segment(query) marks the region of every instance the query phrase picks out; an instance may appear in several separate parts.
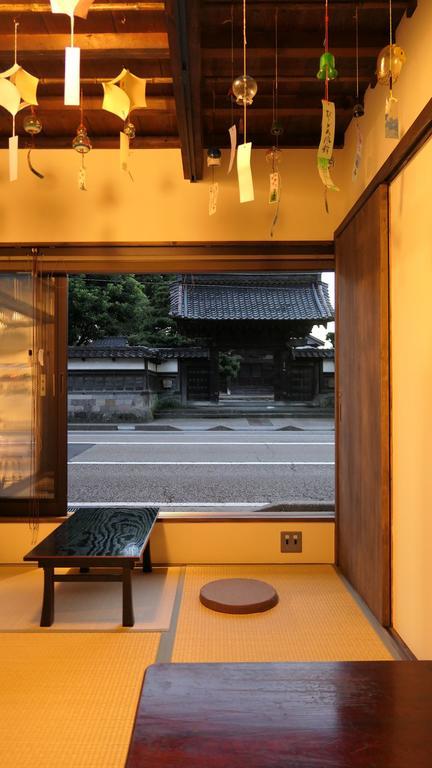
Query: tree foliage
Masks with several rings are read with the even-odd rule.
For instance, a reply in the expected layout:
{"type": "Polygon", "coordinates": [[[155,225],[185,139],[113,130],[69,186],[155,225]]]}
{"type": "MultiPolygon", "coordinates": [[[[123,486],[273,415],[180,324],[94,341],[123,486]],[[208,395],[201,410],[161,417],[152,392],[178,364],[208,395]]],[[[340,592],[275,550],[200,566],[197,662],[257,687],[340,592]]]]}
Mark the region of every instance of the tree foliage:
{"type": "Polygon", "coordinates": [[[223,352],[219,354],[219,372],[223,381],[228,387],[230,381],[237,378],[239,373],[241,361],[241,357],[231,352],[223,352]]]}
{"type": "Polygon", "coordinates": [[[109,336],[126,336],[130,344],[162,347],[192,344],[193,340],[184,337],[177,331],[176,322],[169,314],[169,289],[174,277],[169,275],[81,275],[69,278],[69,345],[85,345],[97,339],[109,336]]]}

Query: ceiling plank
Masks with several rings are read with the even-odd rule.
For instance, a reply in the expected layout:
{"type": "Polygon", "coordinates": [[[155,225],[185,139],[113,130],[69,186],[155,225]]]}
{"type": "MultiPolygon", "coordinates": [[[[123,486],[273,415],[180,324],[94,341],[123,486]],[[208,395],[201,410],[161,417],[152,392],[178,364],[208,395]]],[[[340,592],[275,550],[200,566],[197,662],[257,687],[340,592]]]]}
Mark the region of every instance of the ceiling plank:
{"type": "MultiPolygon", "coordinates": [[[[145,114],[149,112],[159,112],[175,114],[175,102],[173,97],[166,97],[146,96],[147,107],[134,109],[132,115],[139,114],[145,114]]],[[[77,111],[77,106],[64,105],[63,96],[42,97],[39,99],[38,108],[42,111],[65,111],[63,112],[77,111]]],[[[102,108],[103,95],[99,97],[85,97],[83,100],[83,105],[85,112],[92,111],[100,111],[102,108]]]]}
{"type": "Polygon", "coordinates": [[[203,152],[201,118],[200,13],[200,0],[167,0],[165,16],[168,34],[178,128],[181,144],[183,169],[184,177],[193,183],[203,178],[203,152]]]}
{"type": "MultiPolygon", "coordinates": [[[[280,47],[278,54],[279,61],[286,59],[319,59],[323,52],[323,47],[302,47],[298,48],[286,47],[288,48],[280,47]]],[[[248,60],[263,59],[274,61],[274,50],[270,48],[256,48],[248,46],[248,60]]],[[[214,59],[219,59],[226,60],[228,55],[227,48],[207,48],[202,48],[202,54],[204,61],[214,59]]],[[[332,52],[336,59],[355,59],[356,54],[354,47],[332,47],[332,52]]],[[[359,59],[365,59],[370,58],[375,59],[377,55],[377,51],[376,47],[359,47],[359,59]]],[[[234,57],[237,62],[243,53],[241,48],[234,48],[234,57]]]]}
{"type": "MultiPolygon", "coordinates": [[[[163,13],[165,6],[165,2],[101,2],[91,6],[88,10],[90,13],[99,12],[105,13],[118,12],[124,13],[131,12],[142,12],[153,13],[158,12],[163,13]]],[[[51,13],[51,5],[48,3],[0,3],[0,14],[6,14],[44,13],[51,13]]]]}
{"type": "MultiPolygon", "coordinates": [[[[302,10],[323,12],[323,5],[322,0],[272,0],[272,2],[267,2],[267,0],[248,0],[248,8],[264,8],[268,11],[281,8],[285,11],[295,11],[302,10]]],[[[361,11],[366,10],[388,10],[389,4],[389,0],[331,0],[332,8],[355,9],[357,5],[361,11]]],[[[242,0],[205,0],[205,5],[209,10],[221,6],[241,5],[242,0]]],[[[392,6],[394,10],[404,10],[411,5],[418,2],[416,0],[393,0],[392,6]]]]}
{"type": "MultiPolygon", "coordinates": [[[[144,136],[140,135],[135,137],[131,143],[131,150],[144,149],[179,148],[180,142],[178,136],[144,136]]],[[[71,149],[72,139],[71,135],[65,135],[47,136],[40,134],[36,140],[36,152],[40,149],[71,149]]],[[[119,149],[119,135],[118,134],[111,136],[91,136],[92,149],[119,149]]],[[[8,145],[8,137],[0,137],[0,149],[6,149],[8,145]]]]}
{"type": "MultiPolygon", "coordinates": [[[[168,37],[165,32],[143,32],[138,33],[124,33],[120,35],[112,33],[90,34],[74,34],[74,45],[78,47],[83,51],[94,51],[99,55],[103,52],[121,51],[124,55],[126,51],[129,58],[131,53],[143,58],[149,51],[154,58],[169,57],[168,37]]],[[[70,46],[70,34],[49,34],[19,34],[19,53],[30,53],[35,56],[51,52],[63,52],[65,47],[70,46]]],[[[12,53],[14,49],[14,35],[0,35],[0,52],[8,51],[12,53]]]]}

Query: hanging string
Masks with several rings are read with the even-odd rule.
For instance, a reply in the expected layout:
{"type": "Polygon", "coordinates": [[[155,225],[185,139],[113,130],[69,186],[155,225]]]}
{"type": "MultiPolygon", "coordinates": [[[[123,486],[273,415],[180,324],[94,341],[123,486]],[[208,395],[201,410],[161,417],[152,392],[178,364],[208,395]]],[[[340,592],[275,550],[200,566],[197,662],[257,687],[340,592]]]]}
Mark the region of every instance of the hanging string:
{"type": "Polygon", "coordinates": [[[14,21],[14,64],[17,64],[17,44],[18,30],[19,22],[15,20],[14,21]]]}
{"type": "MultiPolygon", "coordinates": [[[[274,97],[273,120],[274,122],[278,120],[278,10],[276,7],[275,14],[275,76],[274,93],[274,97]]],[[[279,139],[279,135],[280,134],[276,133],[276,139],[275,143],[277,149],[278,147],[279,139]]]]}
{"type": "Polygon", "coordinates": [[[355,22],[356,44],[356,96],[357,104],[359,101],[359,41],[358,18],[358,4],[356,4],[355,17],[355,22]]]}
{"type": "MultiPolygon", "coordinates": [[[[231,3],[231,85],[234,80],[234,7],[231,3]]],[[[232,91],[231,94],[231,125],[234,125],[234,99],[232,91]]]]}
{"type": "Polygon", "coordinates": [[[392,0],[389,0],[389,39],[390,47],[389,51],[390,63],[389,86],[390,90],[390,98],[392,98],[393,77],[392,66],[392,58],[393,60],[392,53],[393,36],[392,23],[392,0]]]}
{"type": "Polygon", "coordinates": [[[247,77],[246,68],[246,49],[247,45],[246,30],[246,0],[243,0],[243,82],[244,86],[243,101],[243,124],[244,144],[248,143],[247,142],[247,101],[246,103],[247,88],[246,75],[247,77]]]}
{"type": "Polygon", "coordinates": [[[74,45],[74,15],[72,12],[71,19],[71,46],[73,49],[74,45]]]}
{"type": "MultiPolygon", "coordinates": [[[[328,54],[328,48],[329,40],[328,42],[329,32],[328,34],[329,26],[328,0],[325,0],[325,53],[328,54]]],[[[329,99],[329,86],[328,69],[328,65],[326,62],[326,68],[325,91],[325,98],[327,102],[329,99]]]]}

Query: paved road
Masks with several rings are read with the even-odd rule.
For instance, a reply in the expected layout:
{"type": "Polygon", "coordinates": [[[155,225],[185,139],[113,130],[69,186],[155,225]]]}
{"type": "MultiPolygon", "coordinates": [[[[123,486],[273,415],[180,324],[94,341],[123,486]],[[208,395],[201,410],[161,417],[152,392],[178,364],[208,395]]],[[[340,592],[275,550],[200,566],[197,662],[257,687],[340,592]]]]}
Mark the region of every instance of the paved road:
{"type": "Polygon", "coordinates": [[[135,503],[154,504],[169,508],[223,506],[237,508],[258,508],[269,505],[298,502],[334,502],[334,431],[283,432],[272,430],[220,432],[196,431],[189,430],[181,432],[106,432],[74,431],[69,434],[69,503],[135,503]]]}

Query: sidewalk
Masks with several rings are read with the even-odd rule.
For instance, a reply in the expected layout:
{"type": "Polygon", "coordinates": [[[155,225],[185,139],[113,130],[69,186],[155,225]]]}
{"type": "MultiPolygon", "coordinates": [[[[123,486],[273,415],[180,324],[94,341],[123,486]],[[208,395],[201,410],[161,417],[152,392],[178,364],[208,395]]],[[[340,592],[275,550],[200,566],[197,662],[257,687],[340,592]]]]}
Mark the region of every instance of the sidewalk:
{"type": "Polygon", "coordinates": [[[147,431],[151,432],[166,431],[204,431],[221,432],[228,431],[257,432],[282,431],[334,432],[334,420],[330,418],[289,418],[269,417],[249,417],[217,419],[194,418],[176,419],[167,419],[159,418],[152,422],[133,424],[108,424],[104,423],[84,424],[69,424],[69,431],[147,431]]]}

